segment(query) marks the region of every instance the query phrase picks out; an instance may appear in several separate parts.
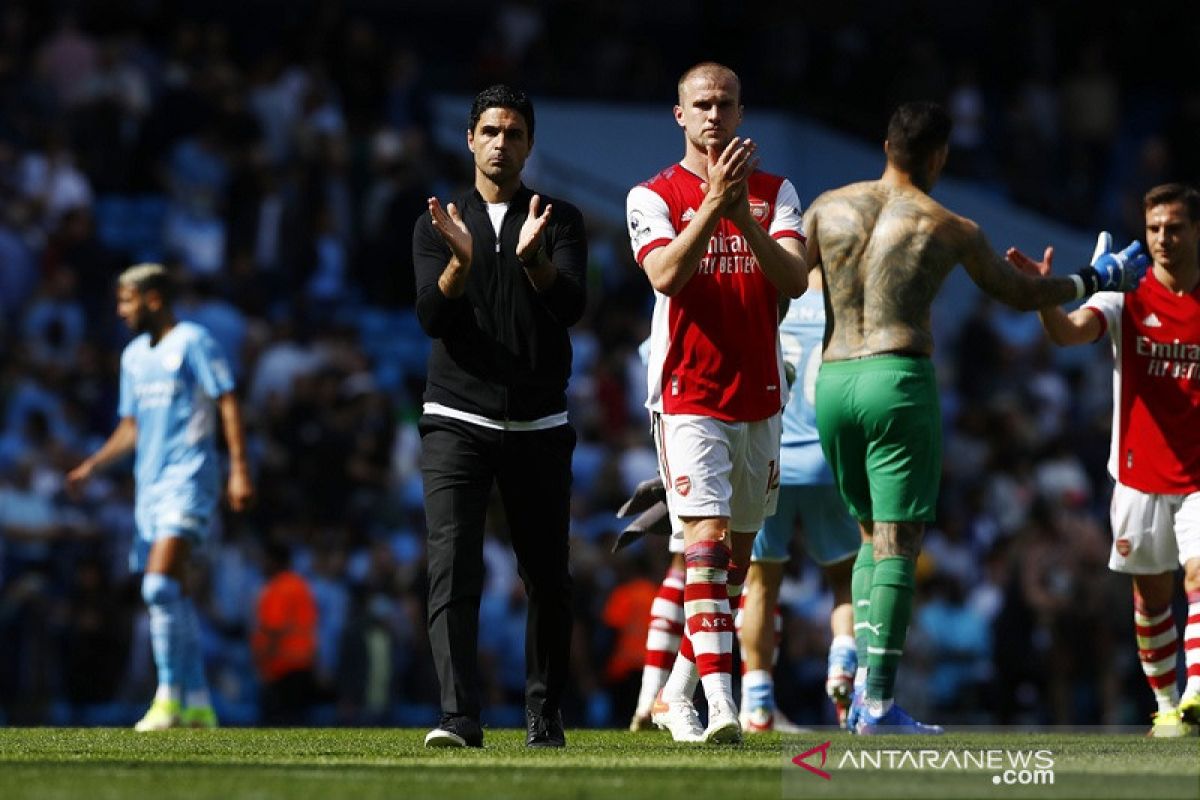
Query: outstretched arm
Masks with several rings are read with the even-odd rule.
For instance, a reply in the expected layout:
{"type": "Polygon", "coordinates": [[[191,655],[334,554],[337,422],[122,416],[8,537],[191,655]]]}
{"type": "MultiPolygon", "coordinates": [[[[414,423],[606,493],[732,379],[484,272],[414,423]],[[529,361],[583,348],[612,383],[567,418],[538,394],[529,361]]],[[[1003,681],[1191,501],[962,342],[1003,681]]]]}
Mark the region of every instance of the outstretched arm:
{"type": "Polygon", "coordinates": [[[971,278],[981,289],[1005,304],[1021,310],[1032,310],[1059,305],[1079,297],[1078,284],[1069,277],[1042,277],[1021,272],[994,251],[980,228],[971,221],[964,221],[963,250],[961,260],[971,278]]]}
{"type": "Polygon", "coordinates": [[[977,284],[1002,302],[1022,310],[1038,309],[1089,296],[1100,291],[1130,292],[1136,289],[1151,262],[1136,239],[1119,252],[1113,252],[1111,234],[1101,232],[1090,264],[1064,278],[1049,277],[1049,263],[1035,275],[1027,274],[995,255],[982,232],[975,223],[959,218],[958,223],[964,233],[962,261],[977,284]],[[1071,289],[1064,295],[1067,286],[1071,289]]]}
{"type": "MultiPolygon", "coordinates": [[[[1103,324],[1100,317],[1094,312],[1086,308],[1079,308],[1067,314],[1059,305],[1039,309],[1038,314],[1044,328],[1051,341],[1058,346],[1068,346],[1093,342],[1103,333],[1103,324]]],[[[1036,262],[1016,248],[1010,248],[1006,254],[1008,261],[1025,274],[1037,276],[1045,276],[1050,274],[1053,256],[1053,247],[1047,247],[1042,262],[1036,262]]]]}

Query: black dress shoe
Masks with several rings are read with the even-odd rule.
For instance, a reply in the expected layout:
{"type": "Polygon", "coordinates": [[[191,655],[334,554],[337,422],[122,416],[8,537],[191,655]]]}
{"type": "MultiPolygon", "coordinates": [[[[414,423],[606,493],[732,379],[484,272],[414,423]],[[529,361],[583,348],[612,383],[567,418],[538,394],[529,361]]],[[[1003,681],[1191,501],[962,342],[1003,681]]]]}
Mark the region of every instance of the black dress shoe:
{"type": "Polygon", "coordinates": [[[561,715],[557,710],[552,712],[544,711],[539,713],[527,708],[526,712],[528,732],[526,742],[527,747],[544,748],[550,747],[557,748],[566,747],[565,736],[561,715]]]}
{"type": "Polygon", "coordinates": [[[483,733],[479,722],[474,718],[464,715],[443,714],[439,725],[428,733],[424,741],[425,747],[450,748],[473,747],[480,748],[483,744],[483,733]]]}

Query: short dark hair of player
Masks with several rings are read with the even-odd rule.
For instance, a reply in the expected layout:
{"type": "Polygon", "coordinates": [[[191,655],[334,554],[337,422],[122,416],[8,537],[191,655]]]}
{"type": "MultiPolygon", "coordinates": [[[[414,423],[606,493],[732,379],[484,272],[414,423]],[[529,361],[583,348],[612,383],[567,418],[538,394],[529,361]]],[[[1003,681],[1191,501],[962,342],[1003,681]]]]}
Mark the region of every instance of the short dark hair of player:
{"type": "Polygon", "coordinates": [[[470,113],[468,130],[473,132],[482,114],[490,108],[506,108],[521,114],[525,121],[528,129],[528,137],[531,142],[534,137],[535,122],[533,104],[526,93],[503,84],[497,84],[481,91],[474,99],[470,113]]]}
{"type": "Polygon", "coordinates": [[[175,290],[174,281],[169,273],[162,265],[149,263],[133,265],[122,272],[118,279],[118,285],[129,286],[142,294],[151,291],[156,291],[160,296],[165,304],[170,304],[174,298],[175,290]]]}
{"type": "Polygon", "coordinates": [[[1180,183],[1169,183],[1154,187],[1148,191],[1144,197],[1143,204],[1144,211],[1148,211],[1155,206],[1174,203],[1182,203],[1186,208],[1189,220],[1193,222],[1200,221],[1200,192],[1190,186],[1180,183]]]}
{"type": "Polygon", "coordinates": [[[887,131],[888,153],[889,159],[899,168],[910,173],[920,170],[927,160],[948,143],[953,122],[944,108],[937,102],[905,102],[895,110],[889,122],[887,131]]]}

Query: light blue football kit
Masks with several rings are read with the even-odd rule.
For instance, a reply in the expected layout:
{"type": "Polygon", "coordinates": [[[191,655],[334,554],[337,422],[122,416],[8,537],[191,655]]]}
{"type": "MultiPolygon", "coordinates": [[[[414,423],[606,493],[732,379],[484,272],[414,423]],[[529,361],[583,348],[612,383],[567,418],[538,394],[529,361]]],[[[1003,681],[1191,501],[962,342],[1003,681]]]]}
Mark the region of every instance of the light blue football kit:
{"type": "Polygon", "coordinates": [[[134,417],[137,427],[135,466],[137,536],[130,561],[133,571],[143,570],[152,542],[167,536],[184,536],[199,544],[207,534],[221,491],[221,473],[216,448],[216,398],[235,389],[228,362],[207,330],[193,323],[179,322],[154,346],[147,332],[138,336],[126,346],[121,359],[119,417],[134,417]]]}
{"type": "MultiPolygon", "coordinates": [[[[235,389],[229,365],[212,336],[203,328],[190,322],[178,322],[153,346],[148,332],[140,335],[127,345],[121,357],[119,417],[134,418],[137,428],[135,463],[135,519],[137,530],[129,562],[132,571],[144,571],[153,542],[171,536],[187,537],[194,545],[204,542],[221,492],[220,468],[215,445],[216,398],[235,389]]],[[[175,577],[150,572],[143,577],[142,593],[149,610],[151,639],[159,681],[158,699],[174,702],[184,701],[188,707],[209,707],[210,699],[205,678],[197,612],[175,577]]]]}
{"type": "Polygon", "coordinates": [[[832,474],[820,446],[814,403],[815,385],[820,366],[825,324],[824,300],[821,291],[810,291],[792,301],[779,329],[783,359],[795,368],[795,380],[782,415],[782,434],[780,454],[781,489],[775,515],[767,519],[755,539],[752,561],[787,562],[797,519],[802,521],[805,552],[822,567],[856,555],[860,545],[859,527],[849,513],[834,484],[832,474]]]}

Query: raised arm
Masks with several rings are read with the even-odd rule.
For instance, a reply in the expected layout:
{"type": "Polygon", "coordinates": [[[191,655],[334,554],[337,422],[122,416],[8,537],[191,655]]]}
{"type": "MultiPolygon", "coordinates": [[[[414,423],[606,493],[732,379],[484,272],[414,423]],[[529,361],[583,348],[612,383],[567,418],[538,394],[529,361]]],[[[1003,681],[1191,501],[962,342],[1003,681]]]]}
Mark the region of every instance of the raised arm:
{"type": "Polygon", "coordinates": [[[430,337],[440,338],[450,329],[459,314],[469,313],[470,308],[463,296],[470,270],[472,253],[471,236],[453,202],[444,210],[437,198],[428,198],[428,214],[423,214],[415,223],[413,237],[413,257],[417,315],[422,328],[430,337]]]}
{"type": "Polygon", "coordinates": [[[794,190],[786,180],[776,203],[776,217],[786,214],[794,221],[795,227],[782,227],[776,235],[767,230],[752,217],[748,192],[743,188],[729,216],[743,234],[763,273],[782,295],[789,298],[799,297],[807,287],[807,274],[806,247],[800,231],[799,202],[794,190]]]}
{"type": "Polygon", "coordinates": [[[551,204],[539,214],[540,197],[535,195],[531,198],[529,213],[520,233],[516,254],[540,300],[554,317],[564,326],[571,326],[581,319],[586,303],[587,241],[582,214],[572,206],[566,204],[554,211],[555,217],[552,223],[550,218],[551,204]]]}
{"type": "Polygon", "coordinates": [[[744,181],[750,170],[750,150],[741,139],[734,138],[720,154],[710,151],[709,155],[707,192],[695,215],[688,225],[673,238],[657,247],[655,241],[639,243],[638,237],[642,229],[636,227],[635,212],[635,193],[649,190],[639,186],[630,193],[629,211],[631,235],[637,248],[650,247],[640,258],[640,263],[655,290],[667,296],[677,295],[697,271],[717,225],[739,190],[744,190],[744,181]]]}

